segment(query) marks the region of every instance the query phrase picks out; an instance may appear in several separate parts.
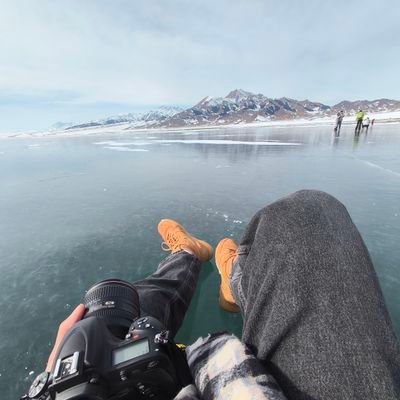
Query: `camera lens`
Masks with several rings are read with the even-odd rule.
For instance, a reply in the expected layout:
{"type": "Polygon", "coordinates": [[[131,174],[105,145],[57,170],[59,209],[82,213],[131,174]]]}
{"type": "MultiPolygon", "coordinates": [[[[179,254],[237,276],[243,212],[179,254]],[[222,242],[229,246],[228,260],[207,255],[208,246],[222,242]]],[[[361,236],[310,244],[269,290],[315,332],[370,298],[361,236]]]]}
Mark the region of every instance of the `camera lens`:
{"type": "Polygon", "coordinates": [[[133,285],[125,281],[117,279],[108,279],[99,282],[89,288],[84,298],[84,304],[87,310],[88,310],[84,318],[92,316],[100,317],[104,319],[109,330],[117,337],[123,339],[125,336],[133,320],[140,316],[140,307],[138,294],[133,285]]]}

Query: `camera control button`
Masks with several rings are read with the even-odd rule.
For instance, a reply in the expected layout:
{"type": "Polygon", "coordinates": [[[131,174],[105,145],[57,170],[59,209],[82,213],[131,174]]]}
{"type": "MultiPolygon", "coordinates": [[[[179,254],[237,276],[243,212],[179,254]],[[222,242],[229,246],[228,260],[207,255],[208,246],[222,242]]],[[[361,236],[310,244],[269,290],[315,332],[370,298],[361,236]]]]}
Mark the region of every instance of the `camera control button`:
{"type": "Polygon", "coordinates": [[[148,322],[146,325],[145,323],[145,328],[150,328],[151,326],[148,322]]]}
{"type": "Polygon", "coordinates": [[[128,379],[127,372],[124,370],[123,369],[120,373],[121,382],[122,381],[126,381],[128,379]]]}
{"type": "Polygon", "coordinates": [[[156,367],[159,363],[159,361],[155,360],[150,362],[149,362],[147,366],[147,369],[150,369],[156,367]]]}

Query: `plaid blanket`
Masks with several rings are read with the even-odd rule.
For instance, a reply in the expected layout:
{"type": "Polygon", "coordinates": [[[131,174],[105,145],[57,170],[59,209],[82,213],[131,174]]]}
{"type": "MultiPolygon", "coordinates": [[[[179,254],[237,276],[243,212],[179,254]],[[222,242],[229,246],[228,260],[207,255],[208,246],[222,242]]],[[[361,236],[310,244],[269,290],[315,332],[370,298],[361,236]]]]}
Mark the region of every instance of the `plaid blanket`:
{"type": "Polygon", "coordinates": [[[243,400],[247,399],[258,400],[285,400],[285,396],[272,376],[267,373],[261,364],[246,345],[233,335],[221,333],[198,339],[195,343],[185,349],[191,374],[194,378],[195,385],[185,386],[173,400],[236,400],[243,400]]]}

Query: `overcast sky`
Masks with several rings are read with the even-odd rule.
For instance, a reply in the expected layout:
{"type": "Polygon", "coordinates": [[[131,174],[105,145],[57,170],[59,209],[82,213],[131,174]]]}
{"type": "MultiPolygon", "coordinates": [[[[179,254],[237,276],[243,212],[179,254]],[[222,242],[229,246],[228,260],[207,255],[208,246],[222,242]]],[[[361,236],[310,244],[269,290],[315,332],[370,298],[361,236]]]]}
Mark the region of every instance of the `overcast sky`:
{"type": "Polygon", "coordinates": [[[150,0],[144,1],[58,0],[0,0],[0,131],[23,129],[43,129],[57,121],[71,121],[78,122],[120,113],[141,110],[166,104],[189,106],[208,95],[225,96],[231,89],[240,88],[273,97],[288,97],[320,101],[331,105],[343,99],[400,98],[400,4],[398,0],[335,0],[200,0],[150,0]]]}

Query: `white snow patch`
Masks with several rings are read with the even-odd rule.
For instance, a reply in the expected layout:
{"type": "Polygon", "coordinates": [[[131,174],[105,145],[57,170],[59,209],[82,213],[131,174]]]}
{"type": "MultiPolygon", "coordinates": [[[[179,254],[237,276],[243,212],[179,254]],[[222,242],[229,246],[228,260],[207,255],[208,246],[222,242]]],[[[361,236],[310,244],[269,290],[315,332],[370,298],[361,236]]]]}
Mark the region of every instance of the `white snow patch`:
{"type": "Polygon", "coordinates": [[[117,146],[117,147],[126,146],[144,146],[149,145],[152,143],[144,142],[128,142],[110,141],[103,141],[101,142],[95,142],[92,144],[98,145],[117,146]]]}
{"type": "Polygon", "coordinates": [[[115,151],[130,152],[147,152],[150,150],[144,149],[134,149],[126,147],[112,146],[103,146],[104,149],[115,150],[115,151]]]}

